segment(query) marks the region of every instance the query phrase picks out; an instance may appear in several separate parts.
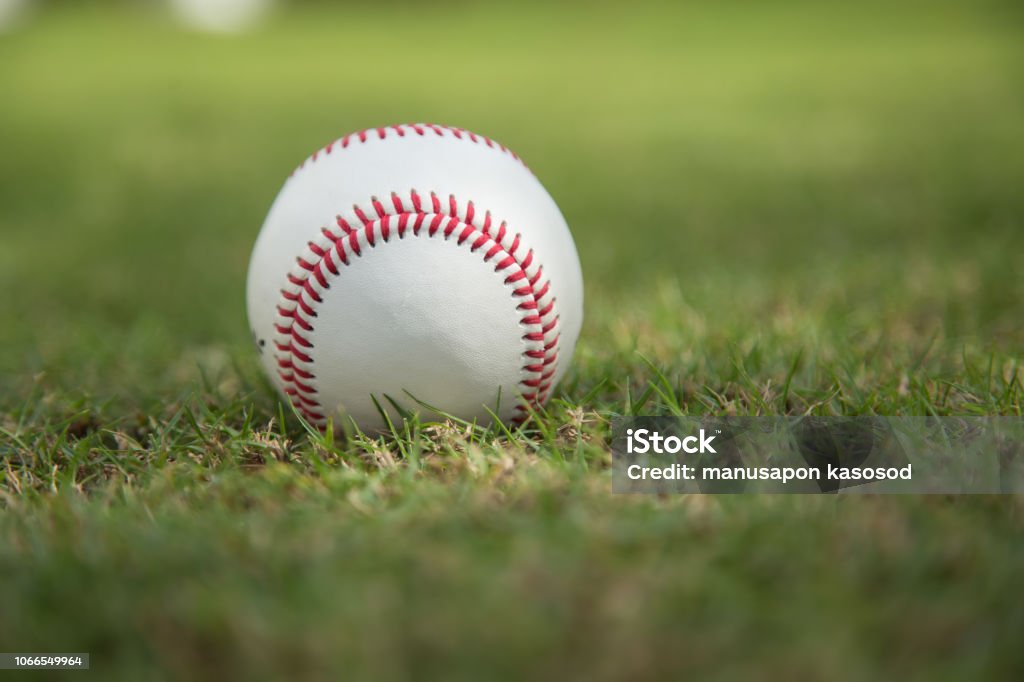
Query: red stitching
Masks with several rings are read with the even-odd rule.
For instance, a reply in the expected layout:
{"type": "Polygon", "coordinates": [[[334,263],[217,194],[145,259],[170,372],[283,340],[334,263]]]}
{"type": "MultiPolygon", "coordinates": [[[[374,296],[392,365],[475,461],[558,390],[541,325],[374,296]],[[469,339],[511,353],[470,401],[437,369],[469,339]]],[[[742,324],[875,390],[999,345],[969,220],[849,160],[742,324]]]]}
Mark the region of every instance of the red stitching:
{"type": "MultiPolygon", "coordinates": [[[[534,275],[527,272],[534,260],[532,249],[522,258],[515,256],[521,240],[518,233],[509,234],[511,241],[507,246],[497,239],[507,234],[505,222],[497,235],[492,236],[470,222],[476,212],[471,202],[466,202],[464,212],[455,197],[450,195],[447,208],[431,193],[431,212],[424,211],[420,195],[412,189],[408,203],[392,192],[391,207],[373,197],[370,202],[377,217],[373,219],[361,206],[353,206],[353,212],[362,225],[366,242],[362,248],[374,248],[386,243],[396,219],[399,238],[404,236],[411,218],[413,235],[417,235],[429,217],[427,237],[457,235],[456,244],[466,245],[486,263],[494,265],[494,272],[505,274],[503,284],[524,283],[510,293],[516,298],[521,324],[540,330],[527,330],[522,336],[523,341],[544,344],[540,347],[523,350],[521,370],[527,375],[519,383],[524,403],[516,404],[514,422],[521,422],[548,397],[556,367],[559,347],[558,316],[555,312],[555,298],[550,296],[550,282],[542,278],[542,268],[538,265],[534,275]],[[481,251],[490,241],[494,244],[481,251]],[[410,204],[414,211],[405,210],[410,204]]],[[[340,268],[349,264],[349,255],[360,257],[359,232],[339,215],[336,222],[345,233],[338,236],[325,227],[321,229],[322,240],[307,244],[307,251],[296,259],[296,267],[288,276],[277,307],[278,320],[275,325],[279,338],[274,341],[279,377],[295,408],[310,422],[321,425],[326,421],[313,380],[311,349],[315,346],[306,335],[313,333],[316,308],[323,300],[320,294],[330,288],[330,278],[340,274],[340,268]]],[[[484,227],[491,223],[487,212],[484,227]]],[[[379,133],[386,129],[372,129],[379,133]]]]}
{"type": "Polygon", "coordinates": [[[342,149],[347,149],[353,141],[363,144],[386,140],[393,134],[400,138],[404,137],[410,131],[421,137],[426,136],[428,129],[438,137],[450,136],[457,140],[462,141],[467,139],[474,144],[483,144],[492,149],[497,149],[518,161],[525,167],[525,163],[511,150],[501,143],[484,136],[473,133],[464,129],[429,123],[421,124],[398,124],[385,127],[369,128],[351,133],[331,142],[311,155],[299,165],[292,175],[309,163],[315,162],[323,155],[329,155],[336,146],[342,149]]]}

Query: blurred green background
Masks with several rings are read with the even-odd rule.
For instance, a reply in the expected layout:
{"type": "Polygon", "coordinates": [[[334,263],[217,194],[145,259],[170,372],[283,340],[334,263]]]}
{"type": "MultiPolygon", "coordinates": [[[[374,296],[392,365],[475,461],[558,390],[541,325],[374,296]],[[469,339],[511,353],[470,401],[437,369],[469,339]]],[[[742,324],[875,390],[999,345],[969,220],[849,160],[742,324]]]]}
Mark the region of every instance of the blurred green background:
{"type": "MultiPolygon", "coordinates": [[[[890,3],[822,8],[816,3],[730,3],[718,4],[439,5],[294,3],[248,34],[225,36],[189,32],[129,3],[60,3],[0,40],[0,235],[0,287],[9,293],[0,338],[4,378],[57,367],[52,380],[103,395],[153,377],[155,363],[170,371],[193,349],[247,344],[242,298],[247,257],[262,218],[285,177],[310,151],[353,129],[407,121],[436,121],[480,131],[504,142],[526,159],[562,207],[574,231],[584,268],[590,322],[675,292],[707,328],[738,323],[764,333],[779,325],[783,314],[828,328],[832,316],[911,337],[979,337],[1006,350],[1021,348],[1024,139],[1024,96],[1020,13],[1008,3],[890,3]]],[[[592,323],[584,336],[584,350],[601,354],[592,323]]]]}
{"type": "Polygon", "coordinates": [[[605,419],[618,412],[1021,414],[1024,286],[1024,11],[1014,2],[717,2],[713,3],[516,3],[292,2],[247,31],[221,35],[190,29],[150,2],[49,2],[0,35],[0,579],[0,649],[91,649],[94,673],[109,679],[338,678],[399,679],[657,679],[680,669],[723,679],[755,675],[783,679],[1020,677],[1022,507],[1019,500],[626,499],[609,495],[605,419]],[[586,322],[574,365],[541,435],[478,444],[444,432],[418,442],[423,459],[403,459],[386,441],[343,449],[331,467],[294,421],[261,430],[279,411],[257,374],[242,303],[247,259],[262,219],[288,173],[313,150],[353,129],[417,120],[460,126],[498,139],[523,157],[563,209],[577,242],[586,281],[586,322]]]}

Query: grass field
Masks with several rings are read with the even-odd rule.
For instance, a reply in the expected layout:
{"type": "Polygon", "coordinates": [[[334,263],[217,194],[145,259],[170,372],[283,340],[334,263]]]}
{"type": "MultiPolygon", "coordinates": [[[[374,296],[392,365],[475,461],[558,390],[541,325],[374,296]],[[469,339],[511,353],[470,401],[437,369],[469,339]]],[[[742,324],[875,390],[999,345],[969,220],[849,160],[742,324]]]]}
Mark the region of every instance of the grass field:
{"type": "Polygon", "coordinates": [[[646,680],[687,675],[721,679],[1019,679],[1024,672],[1024,506],[1020,498],[832,498],[611,496],[607,421],[614,414],[1022,414],[1024,373],[1024,15],[1010,3],[784,4],[736,2],[711,5],[370,5],[301,7],[252,34],[228,38],[189,34],[139,11],[61,4],[0,44],[0,651],[89,651],[96,679],[646,680]],[[259,373],[243,310],[248,251],[285,175],[313,149],[349,130],[420,119],[464,126],[515,148],[547,186],[573,227],[586,278],[586,321],[572,370],[546,415],[513,434],[417,424],[399,438],[337,442],[312,434],[282,409],[259,373]]]}

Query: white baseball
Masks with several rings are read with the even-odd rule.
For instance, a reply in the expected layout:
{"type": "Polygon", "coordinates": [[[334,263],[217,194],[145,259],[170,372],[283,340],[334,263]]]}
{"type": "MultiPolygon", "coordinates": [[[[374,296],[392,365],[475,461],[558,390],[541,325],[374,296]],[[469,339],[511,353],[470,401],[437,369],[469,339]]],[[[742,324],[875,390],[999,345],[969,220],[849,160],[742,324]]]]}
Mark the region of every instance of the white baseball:
{"type": "Polygon", "coordinates": [[[256,25],[272,8],[273,0],[171,0],[172,8],[183,21],[193,28],[205,31],[226,33],[241,32],[256,25]]]}
{"type": "Polygon", "coordinates": [[[566,222],[552,198],[518,157],[496,141],[456,128],[421,123],[370,129],[343,137],[311,156],[287,181],[272,206],[256,242],[250,264],[247,286],[248,315],[266,371],[277,387],[309,422],[323,427],[328,419],[350,418],[363,429],[373,432],[386,426],[378,404],[397,424],[400,417],[390,402],[435,419],[427,405],[469,421],[490,422],[490,411],[509,422],[521,421],[532,406],[545,402],[569,365],[582,323],[583,286],[578,256],[566,222]]]}

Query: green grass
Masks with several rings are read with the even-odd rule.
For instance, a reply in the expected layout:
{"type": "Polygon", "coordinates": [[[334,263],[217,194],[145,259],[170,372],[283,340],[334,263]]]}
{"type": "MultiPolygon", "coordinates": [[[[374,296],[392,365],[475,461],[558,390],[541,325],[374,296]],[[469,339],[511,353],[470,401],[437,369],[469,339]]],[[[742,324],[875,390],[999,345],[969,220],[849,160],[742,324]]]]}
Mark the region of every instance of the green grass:
{"type": "Polygon", "coordinates": [[[626,497],[610,495],[608,421],[613,414],[1021,414],[1024,406],[1024,114],[1022,14],[1007,2],[838,6],[733,2],[696,6],[405,6],[302,7],[254,34],[228,39],[186,34],[141,12],[61,5],[19,33],[0,36],[0,518],[0,651],[89,651],[98,679],[369,679],[659,679],[679,673],[723,679],[1020,678],[1024,662],[1017,639],[1024,626],[1024,511],[1019,498],[915,498],[626,497]],[[414,423],[394,438],[337,440],[311,433],[281,408],[259,373],[243,311],[244,274],[254,234],[286,174],[313,149],[353,128],[415,120],[435,120],[492,135],[521,154],[561,205],[577,240],[586,280],[586,322],[573,367],[548,411],[519,433],[414,423]]]}

